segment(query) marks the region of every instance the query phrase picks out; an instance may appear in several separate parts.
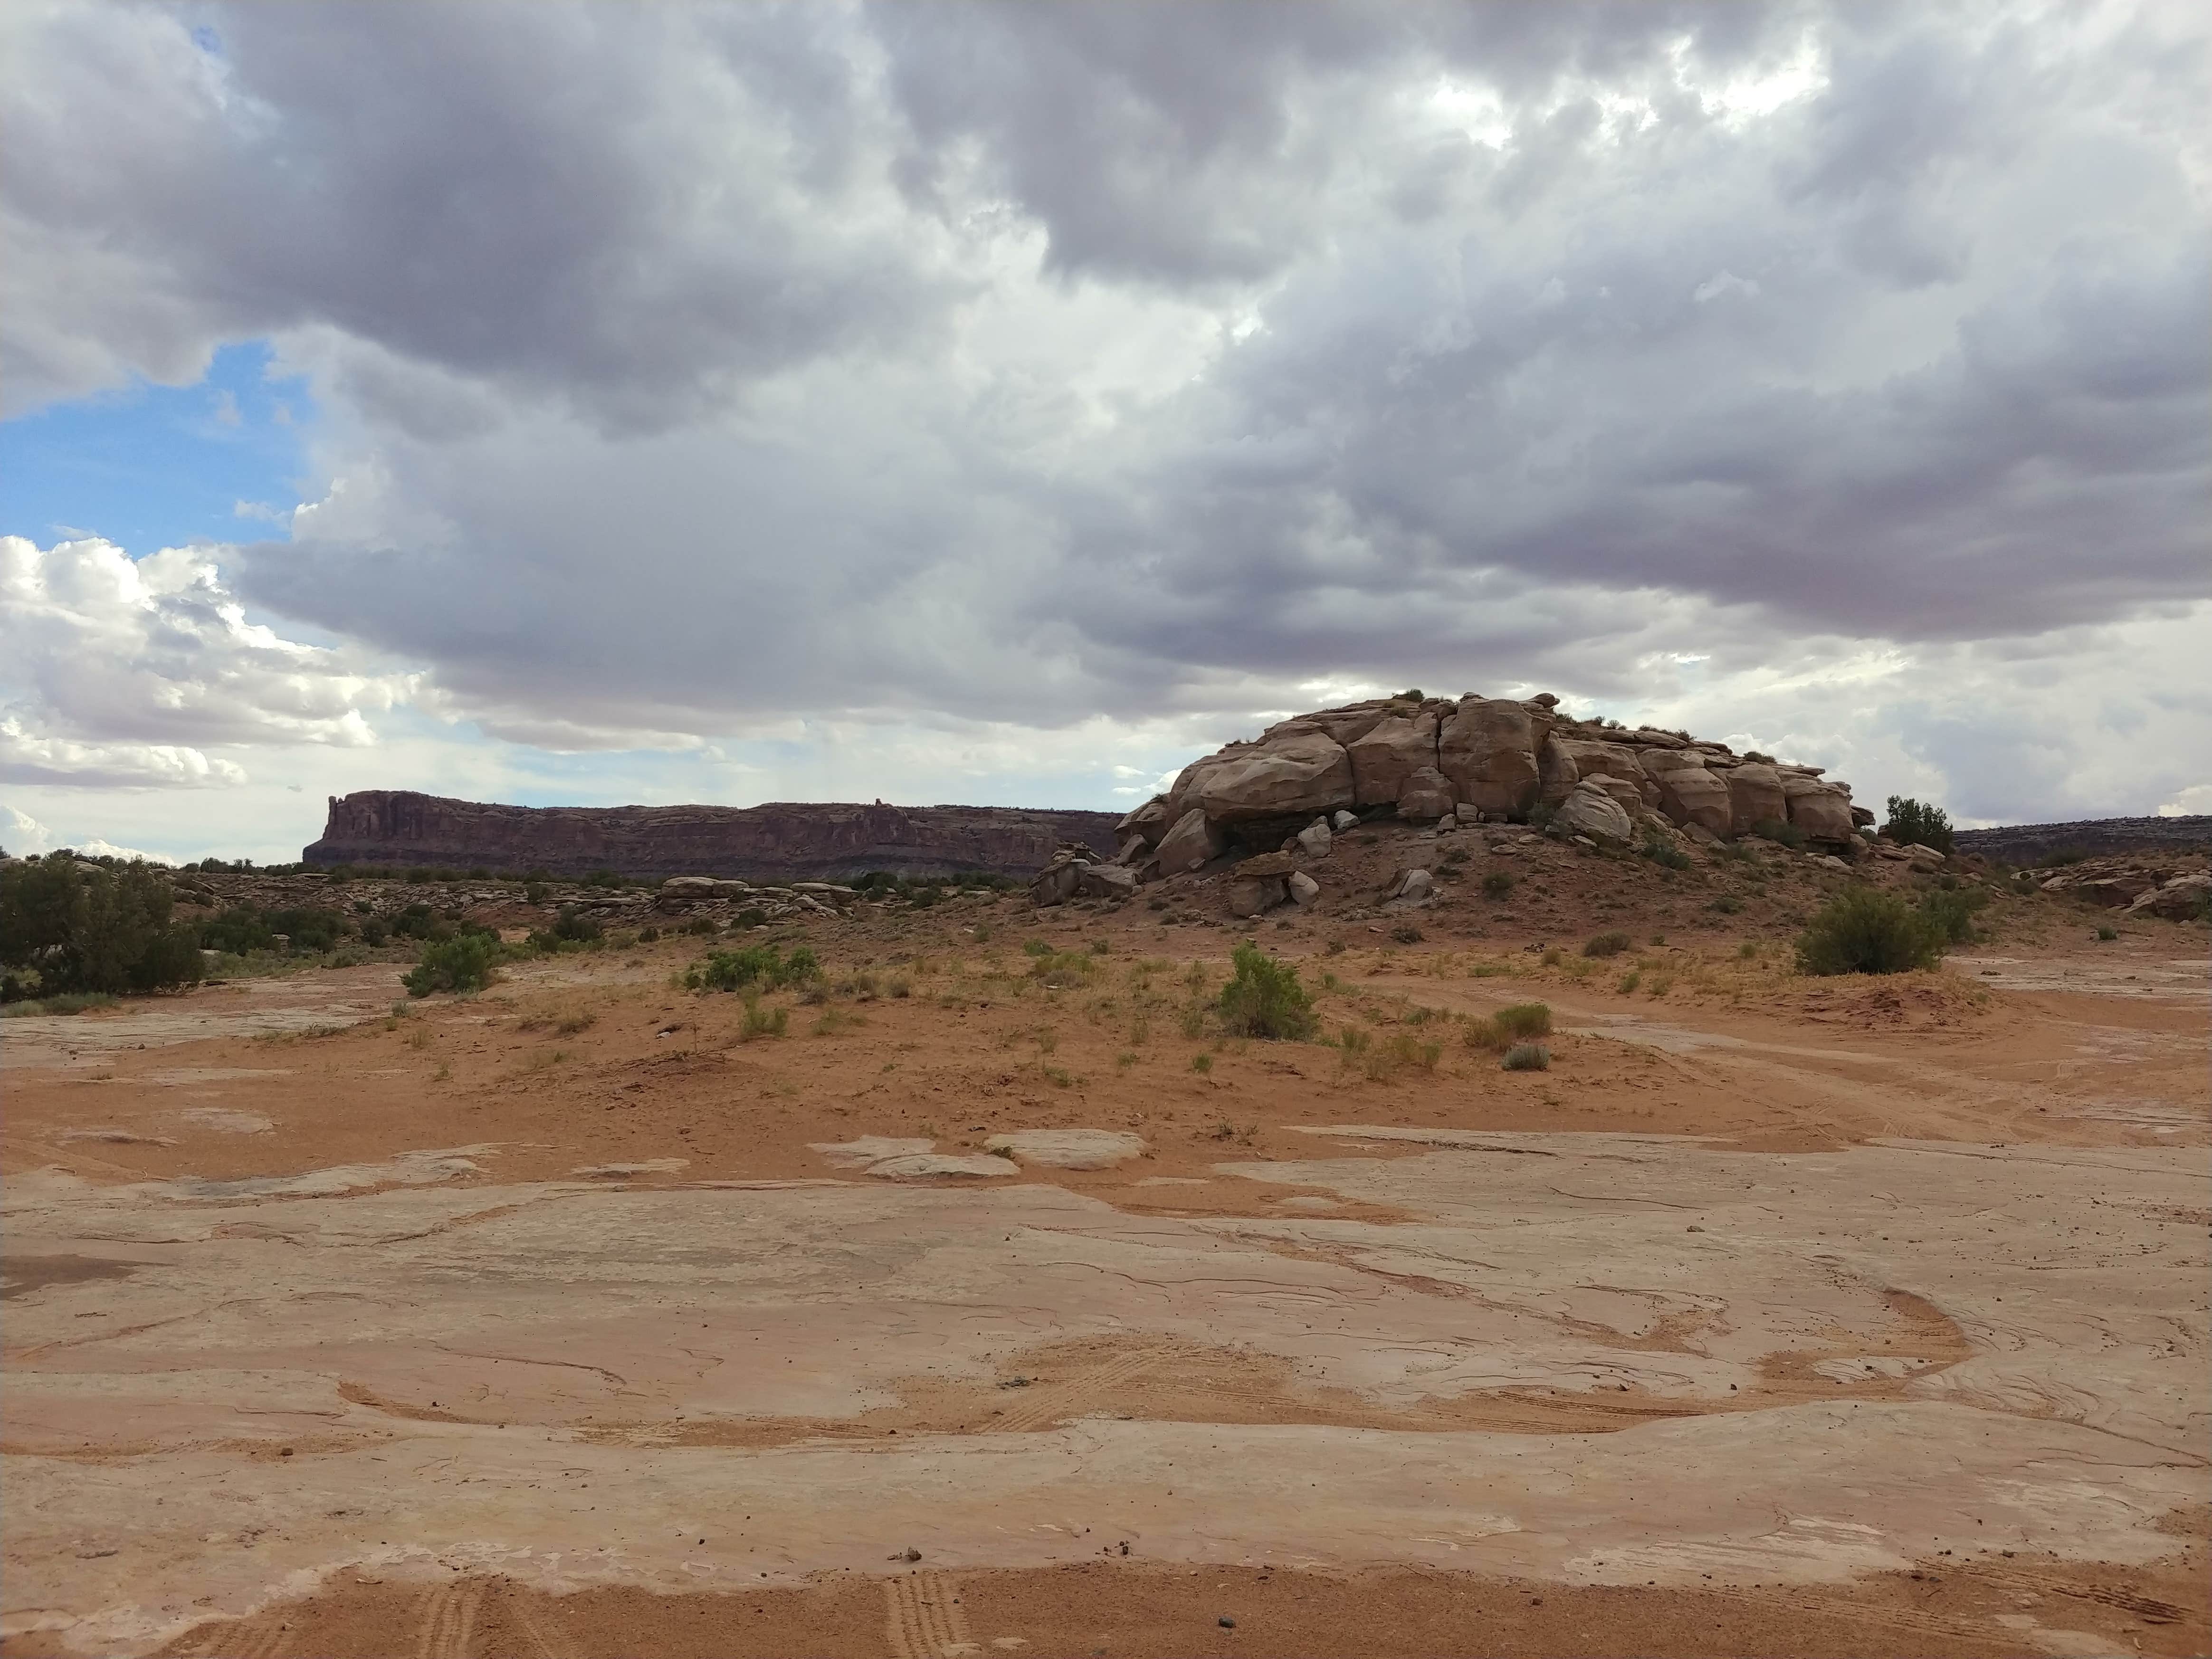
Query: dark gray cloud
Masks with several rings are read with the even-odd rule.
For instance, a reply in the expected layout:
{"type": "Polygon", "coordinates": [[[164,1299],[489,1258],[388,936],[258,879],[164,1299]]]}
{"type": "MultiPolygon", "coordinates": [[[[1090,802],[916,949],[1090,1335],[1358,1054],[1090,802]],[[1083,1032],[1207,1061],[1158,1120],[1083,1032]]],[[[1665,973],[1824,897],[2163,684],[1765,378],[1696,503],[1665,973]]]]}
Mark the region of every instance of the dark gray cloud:
{"type": "MultiPolygon", "coordinates": [[[[513,732],[708,733],[799,713],[1058,724],[1288,706],[1315,680],[1555,688],[1633,702],[1677,659],[1753,678],[1777,662],[1950,652],[2140,618],[2205,599],[2212,363],[2204,30],[2180,11],[2117,3],[2084,7],[1008,4],[62,8],[9,21],[4,370],[16,398],[85,390],[132,371],[178,377],[217,340],[265,334],[318,390],[325,499],[283,538],[225,556],[247,599],[428,668],[451,707],[513,732]]],[[[1859,714],[1899,767],[1971,749],[1972,708],[1889,701],[1859,714]]],[[[2065,755],[2006,772],[2050,799],[2076,763],[2065,755]]]]}

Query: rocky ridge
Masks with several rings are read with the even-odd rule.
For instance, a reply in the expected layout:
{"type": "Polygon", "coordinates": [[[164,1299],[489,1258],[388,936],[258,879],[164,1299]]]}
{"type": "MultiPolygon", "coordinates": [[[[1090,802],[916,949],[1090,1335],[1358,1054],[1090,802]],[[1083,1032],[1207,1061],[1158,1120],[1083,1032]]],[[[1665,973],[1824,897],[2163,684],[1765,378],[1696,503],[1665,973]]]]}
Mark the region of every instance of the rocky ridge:
{"type": "MultiPolygon", "coordinates": [[[[1186,874],[1237,854],[1229,896],[1232,915],[1252,916],[1283,902],[1312,903],[1321,886],[1308,867],[1328,857],[1332,836],[1377,817],[1414,824],[1525,824],[1593,846],[1712,846],[1754,833],[1803,844],[1839,861],[1863,855],[1874,813],[1852,804],[1849,785],[1825,778],[1822,768],[1784,763],[1680,732],[1568,718],[1550,693],[1523,701],[1468,695],[1453,701],[1410,693],[1296,716],[1187,766],[1170,789],[1120,820],[1110,860],[1084,845],[1064,845],[1031,883],[1032,898],[1047,906],[1079,897],[1125,898],[1143,883],[1186,874]]],[[[1398,898],[1415,902],[1425,895],[1426,872],[1411,871],[1398,898]]]]}
{"type": "Polygon", "coordinates": [[[535,808],[461,800],[405,791],[369,790],[330,799],[325,833],[302,851],[302,861],[314,865],[452,866],[580,875],[603,870],[629,876],[737,876],[757,881],[833,880],[880,871],[914,877],[974,872],[1003,875],[1026,874],[1066,841],[1111,853],[1113,815],[1097,811],[962,806],[902,807],[885,805],[778,803],[747,808],[708,805],[535,808]]]}
{"type": "Polygon", "coordinates": [[[1954,841],[1960,852],[1975,852],[2018,866],[2055,865],[2062,856],[2140,856],[2157,853],[2202,853],[2212,847],[2212,815],[2197,814],[2001,826],[1956,831],[1954,841]]]}

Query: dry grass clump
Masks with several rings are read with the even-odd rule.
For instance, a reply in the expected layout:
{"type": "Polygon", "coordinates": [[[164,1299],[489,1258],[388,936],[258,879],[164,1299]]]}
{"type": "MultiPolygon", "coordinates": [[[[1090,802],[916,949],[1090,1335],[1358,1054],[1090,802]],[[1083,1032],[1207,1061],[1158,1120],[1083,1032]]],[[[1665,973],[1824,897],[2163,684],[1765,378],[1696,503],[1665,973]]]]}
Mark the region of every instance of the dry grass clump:
{"type": "Polygon", "coordinates": [[[1549,1035],[1553,1026],[1549,1006],[1539,1001],[1503,1007],[1486,1018],[1471,1019],[1466,1029],[1464,1040],[1471,1048],[1501,1053],[1530,1039],[1549,1035]]]}
{"type": "Polygon", "coordinates": [[[1501,1069],[1514,1072],[1549,1070],[1552,1054],[1546,1046],[1533,1042],[1516,1044],[1506,1051],[1500,1061],[1501,1069]]]}

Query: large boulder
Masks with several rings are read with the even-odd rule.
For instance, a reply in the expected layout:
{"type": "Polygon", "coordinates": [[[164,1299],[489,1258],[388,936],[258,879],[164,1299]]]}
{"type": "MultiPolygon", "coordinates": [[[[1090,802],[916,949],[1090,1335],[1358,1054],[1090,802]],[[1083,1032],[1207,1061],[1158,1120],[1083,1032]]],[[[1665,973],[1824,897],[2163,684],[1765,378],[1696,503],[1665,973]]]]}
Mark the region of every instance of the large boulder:
{"type": "Polygon", "coordinates": [[[1536,714],[1523,703],[1470,696],[1462,698],[1439,728],[1437,767],[1451,784],[1458,799],[1479,811],[1523,818],[1538,801],[1541,781],[1537,757],[1553,723],[1547,714],[1536,714]]]}
{"type": "Polygon", "coordinates": [[[1320,895],[1319,884],[1304,872],[1293,872],[1286,879],[1287,892],[1291,902],[1302,908],[1308,907],[1317,901],[1320,895]]]}
{"type": "Polygon", "coordinates": [[[1595,784],[1620,805],[1633,821],[1638,814],[1648,809],[1644,791],[1651,786],[1640,777],[1632,781],[1601,771],[1585,775],[1580,782],[1584,785],[1595,784]]]}
{"type": "Polygon", "coordinates": [[[1294,851],[1306,860],[1316,860],[1327,857],[1332,849],[1334,836],[1328,819],[1317,817],[1313,823],[1297,833],[1285,846],[1285,851],[1294,851]]]}
{"type": "Polygon", "coordinates": [[[1414,704],[1401,705],[1406,712],[1388,714],[1363,735],[1345,745],[1352,769],[1353,805],[1363,807],[1394,805],[1398,801],[1412,774],[1424,769],[1434,769],[1437,758],[1438,723],[1435,715],[1414,704]]]}
{"type": "Polygon", "coordinates": [[[1367,734],[1387,716],[1402,713],[1415,706],[1398,700],[1377,699],[1299,717],[1297,724],[1322,732],[1345,747],[1367,734]]]}
{"type": "Polygon", "coordinates": [[[1539,799],[1541,803],[1556,806],[1562,804],[1578,781],[1581,775],[1576,762],[1568,753],[1561,739],[1555,736],[1547,738],[1538,750],[1540,784],[1539,799]]]}
{"type": "Polygon", "coordinates": [[[1789,822],[1811,842],[1847,847],[1857,839],[1848,793],[1809,775],[1783,775],[1782,782],[1789,822]]]}
{"type": "Polygon", "coordinates": [[[1163,877],[1186,873],[1197,869],[1220,855],[1224,845],[1224,838],[1203,811],[1194,806],[1182,816],[1159,843],[1158,852],[1158,867],[1163,877]]]}
{"type": "Polygon", "coordinates": [[[1115,828],[1117,845],[1133,836],[1141,838],[1147,847],[1157,847],[1175,822],[1170,815],[1168,798],[1156,796],[1123,817],[1115,828]]]}
{"type": "Polygon", "coordinates": [[[1763,823],[1788,823],[1788,809],[1780,775],[1771,764],[1747,763],[1733,767],[1726,774],[1731,804],[1731,833],[1740,836],[1763,823]]]}
{"type": "Polygon", "coordinates": [[[1083,872],[1094,866],[1064,859],[1049,865],[1030,880],[1029,890],[1033,903],[1039,908],[1049,908],[1063,903],[1076,896],[1083,872]]]}
{"type": "Polygon", "coordinates": [[[1346,750],[1319,731],[1291,731],[1267,743],[1228,752],[1197,781],[1195,805],[1218,826],[1262,818],[1323,811],[1351,802],[1353,792],[1352,769],[1346,750]]]}
{"type": "Polygon", "coordinates": [[[1410,822],[1431,823],[1454,814],[1456,803],[1451,786],[1442,773],[1432,767],[1421,767],[1408,775],[1395,804],[1399,817],[1410,822]]]}
{"type": "Polygon", "coordinates": [[[1077,866],[1076,894],[1080,896],[1120,900],[1133,896],[1139,884],[1138,872],[1133,869],[1120,864],[1095,864],[1077,866]]]}
{"type": "MultiPolygon", "coordinates": [[[[1555,739],[1575,764],[1579,779],[1601,774],[1638,787],[1639,793],[1647,779],[1637,748],[1626,744],[1584,738],[1571,737],[1555,739]]],[[[1658,794],[1655,786],[1644,798],[1650,805],[1658,805],[1658,794]]]]}
{"type": "Polygon", "coordinates": [[[1294,862],[1287,854],[1275,853],[1249,859],[1238,865],[1231,873],[1229,889],[1229,908],[1233,917],[1245,919],[1259,915],[1289,900],[1288,878],[1295,871],[1294,862]]]}
{"type": "Polygon", "coordinates": [[[1579,781],[1556,810],[1550,828],[1563,834],[1585,836],[1601,842],[1623,846],[1632,841],[1633,827],[1627,810],[1596,779],[1579,781]]]}
{"type": "Polygon", "coordinates": [[[1693,825],[1711,837],[1724,839],[1732,835],[1733,805],[1725,775],[1698,764],[1661,771],[1655,780],[1661,796],[1661,809],[1672,822],[1686,829],[1693,825]]]}

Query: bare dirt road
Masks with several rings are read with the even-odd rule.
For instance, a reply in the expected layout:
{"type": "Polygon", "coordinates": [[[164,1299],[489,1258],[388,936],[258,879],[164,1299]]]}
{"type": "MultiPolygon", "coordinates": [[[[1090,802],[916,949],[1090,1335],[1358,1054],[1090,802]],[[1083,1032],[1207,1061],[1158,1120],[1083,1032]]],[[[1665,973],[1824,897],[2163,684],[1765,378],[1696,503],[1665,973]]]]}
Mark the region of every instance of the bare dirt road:
{"type": "Polygon", "coordinates": [[[830,996],[788,1005],[788,1036],[743,1041],[738,1001],[672,989],[678,943],[518,968],[492,993],[391,1016],[392,970],[366,967],[6,1030],[4,1653],[538,1656],[767,1654],[2194,1654],[2212,1644],[2204,1583],[2212,1470],[2205,980],[2200,936],[2177,927],[2072,966],[2062,949],[2000,951],[1897,982],[1808,983],[1741,958],[1667,957],[1660,995],[1522,955],[1358,947],[1304,960],[1334,1045],[1221,1042],[1190,1013],[1222,977],[1218,960],[1139,958],[1128,938],[1060,918],[1047,959],[950,921],[921,940],[823,930],[830,996]],[[1553,1069],[1515,1075],[1460,1039],[1465,1016],[1536,998],[1554,1012],[1553,1069]]]}

